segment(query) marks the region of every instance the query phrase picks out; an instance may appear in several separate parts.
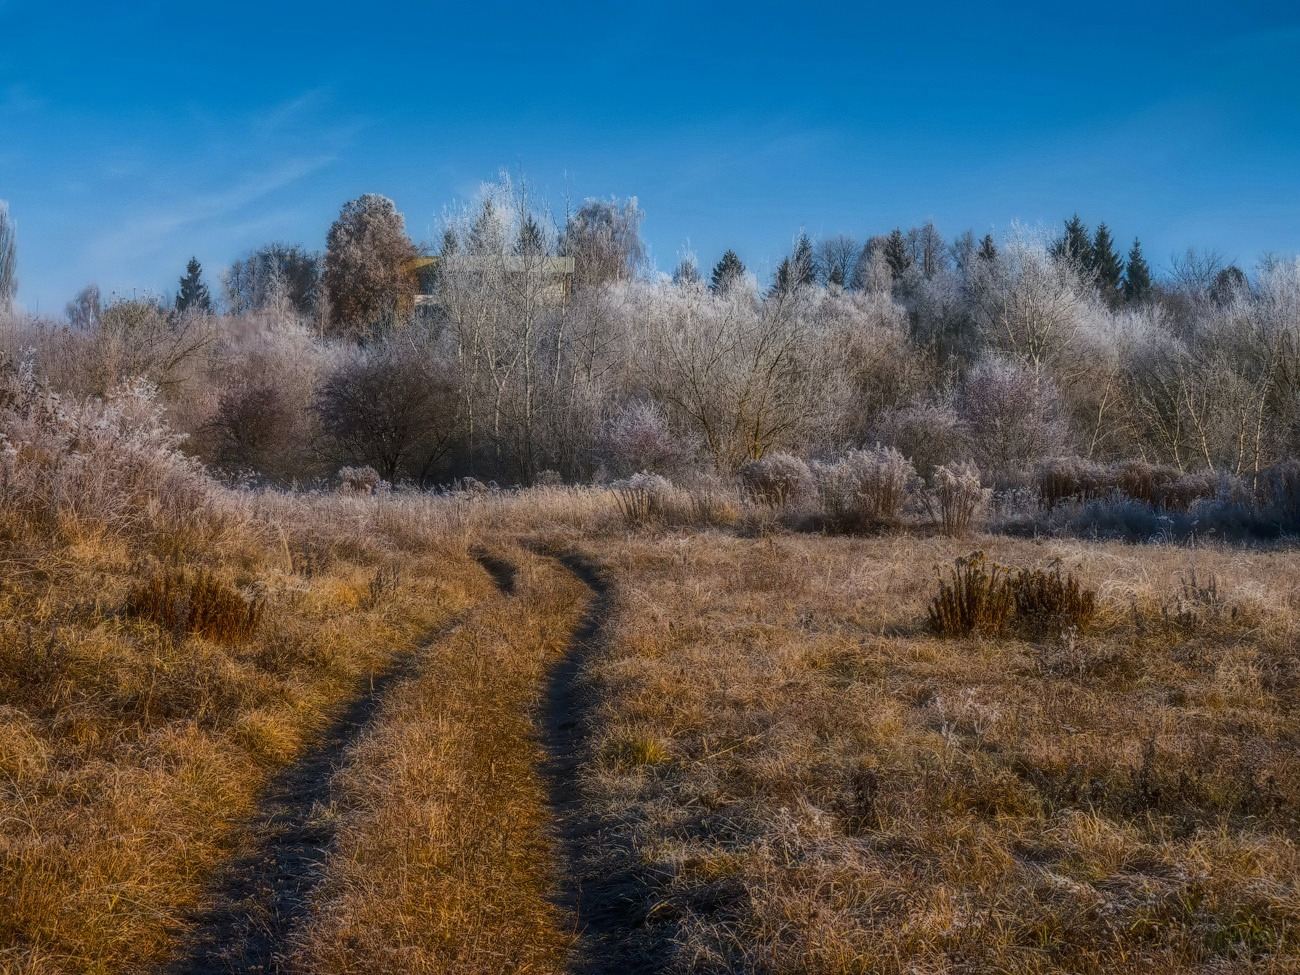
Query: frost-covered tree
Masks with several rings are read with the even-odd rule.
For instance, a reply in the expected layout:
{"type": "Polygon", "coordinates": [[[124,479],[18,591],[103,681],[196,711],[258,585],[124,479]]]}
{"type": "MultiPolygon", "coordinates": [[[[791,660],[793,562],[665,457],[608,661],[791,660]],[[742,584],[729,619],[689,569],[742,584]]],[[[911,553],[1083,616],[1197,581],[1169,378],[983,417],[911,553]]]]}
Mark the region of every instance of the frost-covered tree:
{"type": "Polygon", "coordinates": [[[675,284],[685,287],[693,287],[701,284],[701,276],[693,255],[687,254],[679,262],[672,275],[672,279],[675,284]]]}
{"type": "Polygon", "coordinates": [[[944,240],[933,223],[928,222],[921,227],[909,229],[906,239],[907,246],[911,259],[910,264],[916,267],[924,278],[930,279],[947,268],[947,248],[944,240]]]}
{"type": "Polygon", "coordinates": [[[883,256],[895,281],[901,278],[904,274],[913,265],[913,257],[905,237],[900,229],[895,228],[885,239],[881,248],[883,256]]]}
{"type": "Polygon", "coordinates": [[[6,313],[11,309],[17,290],[16,225],[10,214],[7,202],[0,200],[0,313],[6,313]]]}
{"type": "Polygon", "coordinates": [[[245,314],[265,309],[283,302],[293,314],[304,320],[314,320],[319,309],[322,261],[319,254],[291,244],[271,243],[257,249],[230,266],[222,282],[227,306],[233,314],[245,314]]]}
{"type": "Polygon", "coordinates": [[[390,199],[376,194],[366,194],[345,204],[328,233],[323,282],[329,305],[329,329],[335,335],[358,339],[380,334],[405,320],[411,310],[415,288],[415,277],[409,263],[418,253],[405,231],[403,218],[390,199]]]}
{"type": "Polygon", "coordinates": [[[65,315],[74,329],[85,332],[91,332],[99,327],[103,310],[103,304],[99,287],[94,283],[82,289],[65,307],[65,315]]]}
{"type": "Polygon", "coordinates": [[[716,293],[725,293],[735,284],[743,281],[746,273],[746,268],[734,250],[728,249],[722,256],[711,272],[710,289],[716,293]]]}
{"type": "Polygon", "coordinates": [[[202,267],[196,257],[191,257],[186,267],[186,274],[180,278],[174,305],[177,314],[207,314],[212,312],[212,303],[209,291],[202,278],[202,267]]]}
{"type": "Polygon", "coordinates": [[[774,276],[772,290],[773,295],[786,295],[814,284],[817,278],[817,267],[812,244],[807,234],[800,234],[792,254],[779,264],[774,276]]]}
{"type": "Polygon", "coordinates": [[[621,203],[617,201],[588,200],[568,219],[560,240],[560,253],[575,260],[575,286],[579,288],[595,287],[633,278],[645,259],[645,250],[639,234],[643,216],[635,197],[621,203]]]}
{"type": "Polygon", "coordinates": [[[850,236],[839,234],[821,241],[818,245],[816,263],[819,279],[823,284],[848,287],[852,278],[855,262],[860,249],[856,240],[850,236]]]}

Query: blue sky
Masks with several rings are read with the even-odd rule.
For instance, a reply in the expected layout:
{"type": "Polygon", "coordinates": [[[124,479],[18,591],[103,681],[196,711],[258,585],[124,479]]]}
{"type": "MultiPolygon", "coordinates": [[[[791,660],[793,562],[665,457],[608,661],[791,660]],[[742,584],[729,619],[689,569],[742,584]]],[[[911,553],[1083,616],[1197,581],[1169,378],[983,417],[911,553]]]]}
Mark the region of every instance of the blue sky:
{"type": "Polygon", "coordinates": [[[0,199],[8,199],[19,229],[20,303],[53,314],[86,282],[121,292],[171,289],[192,252],[212,278],[233,258],[264,241],[283,240],[318,247],[341,203],[366,191],[394,197],[414,237],[432,239],[442,211],[503,168],[519,173],[561,213],[567,199],[636,195],[646,213],[645,235],[659,267],[669,269],[687,244],[707,266],[729,245],[760,274],[768,273],[796,233],[868,235],[933,219],[944,233],[1002,231],[1013,221],[1056,224],[1077,209],[1090,224],[1105,219],[1125,246],[1137,234],[1157,267],[1188,245],[1213,248],[1246,265],[1265,252],[1300,252],[1300,5],[1262,2],[1045,5],[1040,3],[742,4],[415,3],[101,4],[0,0],[0,199]]]}

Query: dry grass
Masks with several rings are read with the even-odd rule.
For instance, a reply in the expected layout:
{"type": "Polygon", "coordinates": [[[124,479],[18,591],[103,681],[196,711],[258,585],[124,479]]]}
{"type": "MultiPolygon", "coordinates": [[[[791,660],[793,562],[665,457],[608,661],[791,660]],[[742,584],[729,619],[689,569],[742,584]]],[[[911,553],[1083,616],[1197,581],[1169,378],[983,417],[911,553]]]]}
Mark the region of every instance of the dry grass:
{"type": "MultiPolygon", "coordinates": [[[[274,522],[237,513],[230,519],[250,526],[184,566],[159,563],[177,551],[168,522],[160,518],[139,541],[111,534],[68,533],[53,541],[42,524],[11,516],[0,531],[0,972],[151,972],[176,949],[188,913],[201,901],[213,867],[227,856],[236,827],[251,810],[263,783],[295,756],[373,669],[414,646],[425,631],[491,591],[482,572],[454,540],[403,552],[400,537],[371,530],[363,545],[318,519],[308,531],[298,531],[305,514],[274,522]],[[370,596],[379,558],[400,553],[406,570],[378,604],[370,596]]],[[[216,495],[219,504],[247,505],[216,495]]]]}
{"type": "Polygon", "coordinates": [[[1296,847],[1300,794],[1296,637],[1300,574],[1288,553],[982,540],[990,556],[1014,568],[1064,564],[1099,597],[1091,632],[1028,639],[935,639],[924,624],[935,568],[964,551],[946,540],[773,538],[755,541],[714,534],[605,542],[597,550],[614,568],[622,590],[615,645],[591,674],[601,689],[602,760],[584,774],[584,793],[605,821],[625,824],[600,854],[609,873],[629,868],[644,880],[651,937],[671,946],[677,969],[704,972],[1283,972],[1300,968],[1300,859],[1296,847]],[[1189,563],[1219,582],[1210,600],[1235,606],[1235,613],[1187,606],[1189,563]]]}
{"type": "Polygon", "coordinates": [[[291,967],[305,973],[401,972],[422,973],[560,972],[574,939],[553,902],[555,872],[547,830],[545,786],[538,774],[539,748],[532,718],[545,670],[563,650],[589,593],[581,583],[554,563],[517,549],[504,553],[519,566],[517,594],[487,603],[433,653],[419,678],[399,690],[388,702],[376,727],[350,754],[348,764],[337,777],[339,836],[309,922],[298,940],[291,967]]]}

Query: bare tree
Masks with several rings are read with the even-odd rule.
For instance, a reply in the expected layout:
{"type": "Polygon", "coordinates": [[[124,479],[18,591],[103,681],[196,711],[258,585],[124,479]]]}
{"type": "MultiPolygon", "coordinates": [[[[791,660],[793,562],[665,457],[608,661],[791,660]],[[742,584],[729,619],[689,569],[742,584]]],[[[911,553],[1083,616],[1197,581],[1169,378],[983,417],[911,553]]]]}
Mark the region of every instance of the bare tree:
{"type": "Polygon", "coordinates": [[[0,200],[0,313],[6,313],[11,310],[17,289],[16,244],[16,226],[10,214],[7,202],[0,200]]]}
{"type": "Polygon", "coordinates": [[[848,287],[852,279],[854,267],[860,251],[859,243],[850,236],[839,234],[823,240],[818,244],[816,263],[820,279],[824,284],[848,287]]]}

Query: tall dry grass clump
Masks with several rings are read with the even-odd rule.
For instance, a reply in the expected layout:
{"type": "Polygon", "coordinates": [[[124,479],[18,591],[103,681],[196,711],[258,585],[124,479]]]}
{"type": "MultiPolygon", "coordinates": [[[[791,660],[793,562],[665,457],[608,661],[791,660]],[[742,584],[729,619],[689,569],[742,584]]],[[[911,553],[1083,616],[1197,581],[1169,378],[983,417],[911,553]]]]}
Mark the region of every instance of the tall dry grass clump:
{"type": "Polygon", "coordinates": [[[178,636],[191,634],[222,643],[235,644],[247,642],[257,632],[265,606],[264,597],[245,596],[210,570],[189,571],[175,568],[165,568],[151,574],[132,589],[127,599],[126,609],[129,614],[148,621],[178,636]]]}
{"type": "Polygon", "coordinates": [[[972,462],[958,462],[953,464],[937,466],[933,473],[933,486],[924,496],[931,514],[939,524],[944,534],[953,537],[963,536],[969,532],[978,514],[987,504],[992,493],[990,489],[982,487],[980,472],[972,462]]]}
{"type": "Polygon", "coordinates": [[[823,511],[832,527],[845,531],[861,531],[876,526],[898,523],[908,499],[918,482],[914,466],[895,448],[878,446],[870,450],[852,450],[833,462],[815,465],[814,473],[823,511]]]}
{"type": "Polygon", "coordinates": [[[929,622],[934,631],[945,636],[964,636],[974,634],[989,636],[1002,635],[1009,627],[1016,607],[1015,594],[1010,573],[1005,568],[987,559],[983,552],[977,551],[955,561],[948,579],[939,578],[939,591],[928,608],[929,622]]]}

